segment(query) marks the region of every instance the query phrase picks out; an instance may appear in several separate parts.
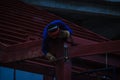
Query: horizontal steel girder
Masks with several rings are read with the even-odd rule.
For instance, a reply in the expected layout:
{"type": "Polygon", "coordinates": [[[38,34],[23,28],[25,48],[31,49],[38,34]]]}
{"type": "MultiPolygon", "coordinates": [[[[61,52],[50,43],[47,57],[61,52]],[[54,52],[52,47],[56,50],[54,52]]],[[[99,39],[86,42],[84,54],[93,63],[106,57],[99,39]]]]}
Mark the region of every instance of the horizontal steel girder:
{"type": "Polygon", "coordinates": [[[110,53],[119,52],[120,50],[120,40],[115,40],[117,41],[110,41],[102,42],[94,44],[81,46],[82,45],[77,46],[77,48],[75,47],[70,47],[69,50],[70,54],[70,58],[72,58],[82,56],[87,56],[91,55],[100,54],[110,53]]]}

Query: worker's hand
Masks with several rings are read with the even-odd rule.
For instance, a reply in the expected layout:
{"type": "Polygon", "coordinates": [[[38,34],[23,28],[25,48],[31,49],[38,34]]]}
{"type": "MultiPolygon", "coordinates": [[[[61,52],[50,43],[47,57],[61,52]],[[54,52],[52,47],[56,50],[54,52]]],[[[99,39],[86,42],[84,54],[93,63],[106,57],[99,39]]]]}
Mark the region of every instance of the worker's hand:
{"type": "Polygon", "coordinates": [[[69,38],[70,36],[70,32],[66,30],[62,30],[59,36],[61,38],[69,38]]]}
{"type": "Polygon", "coordinates": [[[47,59],[51,62],[56,61],[56,59],[51,53],[47,53],[46,56],[47,59]]]}

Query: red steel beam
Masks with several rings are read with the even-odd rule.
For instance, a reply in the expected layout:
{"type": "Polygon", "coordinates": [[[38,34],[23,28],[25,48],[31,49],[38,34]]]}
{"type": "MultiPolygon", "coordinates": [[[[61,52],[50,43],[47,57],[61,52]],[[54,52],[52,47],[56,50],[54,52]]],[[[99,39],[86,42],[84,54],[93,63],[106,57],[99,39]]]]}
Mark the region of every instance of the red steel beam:
{"type": "MultiPolygon", "coordinates": [[[[106,56],[96,55],[90,55],[92,56],[88,56],[80,57],[80,59],[82,59],[87,60],[99,63],[106,64],[106,56]]],[[[107,65],[118,67],[120,67],[120,62],[119,64],[120,59],[116,59],[108,56],[107,59],[107,65]]],[[[109,54],[108,53],[108,55],[109,55],[109,54]]]]}
{"type": "Polygon", "coordinates": [[[13,62],[22,60],[26,59],[33,58],[37,57],[42,56],[41,47],[41,41],[39,40],[34,40],[36,41],[31,41],[24,43],[19,44],[7,47],[1,52],[0,58],[0,62],[4,63],[7,62],[13,62]]]}
{"type": "MultiPolygon", "coordinates": [[[[40,56],[42,55],[40,44],[41,45],[39,41],[36,42],[32,41],[34,42],[29,42],[24,44],[20,44],[12,46],[11,46],[4,51],[6,52],[3,52],[0,56],[0,61],[3,62],[8,62],[21,60],[40,56]],[[26,47],[28,48],[27,51],[24,50],[26,47]],[[38,44],[38,48],[37,45],[36,44],[38,44]],[[28,47],[26,46],[30,46],[28,47]]],[[[105,64],[105,59],[104,61],[103,57],[97,56],[94,55],[94,57],[92,56],[80,57],[83,59],[92,61],[105,64]]],[[[74,38],[76,42],[81,41],[79,42],[80,46],[83,45],[81,46],[85,45],[88,45],[97,44],[97,42],[87,40],[83,39],[78,39],[74,37],[74,38]],[[81,42],[83,43],[80,43],[81,42]]],[[[117,62],[120,60],[111,59],[113,58],[108,58],[108,64],[114,66],[119,67],[119,64],[117,62]]],[[[74,47],[72,47],[72,51],[75,51],[74,48],[74,47]]],[[[76,46],[75,48],[79,48],[79,46],[76,46]]]]}
{"type": "MultiPolygon", "coordinates": [[[[31,58],[37,57],[42,55],[41,48],[41,40],[36,40],[38,41],[34,40],[32,41],[28,41],[24,43],[14,45],[10,46],[4,47],[4,51],[0,53],[2,53],[0,56],[0,62],[4,62],[2,63],[6,62],[9,62],[21,60],[31,58]]],[[[80,42],[78,44],[82,45],[95,44],[96,44],[96,42],[84,39],[79,39],[78,37],[74,37],[75,41],[76,42],[80,42]]],[[[80,46],[76,46],[77,48],[80,46]]],[[[55,50],[56,49],[52,50],[55,51],[55,50]]]]}
{"type": "MultiPolygon", "coordinates": [[[[70,50],[74,51],[74,48],[79,48],[81,46],[85,46],[90,45],[99,44],[100,42],[93,41],[81,38],[75,37],[76,36],[73,37],[75,42],[79,44],[76,46],[72,46],[74,47],[69,46],[69,50],[70,50]]],[[[89,56],[80,56],[81,59],[87,60],[100,63],[105,64],[106,64],[105,59],[105,57],[100,55],[93,55],[89,56]]],[[[119,62],[119,59],[114,58],[112,57],[108,57],[108,65],[119,67],[120,66],[118,62],[119,62]]],[[[118,55],[119,55],[119,52],[117,52],[113,54],[118,55]]],[[[69,52],[70,52],[71,51],[69,51],[69,52]]],[[[79,50],[79,52],[80,52],[80,51],[79,50]]],[[[109,56],[109,53],[108,54],[109,56]]]]}
{"type": "MultiPolygon", "coordinates": [[[[55,69],[56,79],[59,80],[71,80],[72,66],[71,61],[69,61],[65,62],[64,59],[60,59],[62,60],[58,60],[55,64],[55,69]]],[[[55,55],[57,59],[64,56],[64,41],[60,39],[58,40],[50,43],[53,43],[50,45],[54,47],[51,47],[50,52],[54,55],[55,55]]]]}
{"type": "MultiPolygon", "coordinates": [[[[8,62],[20,60],[31,58],[41,56],[42,54],[40,45],[41,45],[39,41],[36,42],[32,41],[34,42],[29,42],[24,44],[18,45],[20,44],[13,46],[11,46],[4,51],[6,52],[3,52],[0,56],[0,61],[3,62],[8,62]],[[27,51],[24,51],[24,50],[26,47],[28,48],[27,51]],[[36,46],[37,43],[39,46],[36,46]],[[28,45],[30,47],[27,47],[28,45]]],[[[103,61],[103,57],[98,56],[92,57],[94,56],[87,56],[85,57],[80,57],[83,59],[92,61],[105,64],[105,61],[103,61]]],[[[79,41],[84,43],[79,43],[81,47],[81,45],[92,45],[93,44],[94,45],[98,43],[87,40],[83,39],[82,40],[78,39],[76,41],[76,37],[75,40],[77,43],[79,40],[81,40],[79,41]]],[[[119,67],[119,64],[117,63],[119,60],[112,59],[108,58],[108,64],[114,66],[119,67]]],[[[72,51],[75,51],[74,48],[74,47],[72,47],[72,51]]],[[[75,48],[79,48],[79,46],[76,46],[75,48]]],[[[87,54],[83,54],[81,55],[85,55],[87,54]]],[[[119,54],[120,53],[116,54],[119,55],[119,54]]],[[[70,48],[69,50],[71,50],[70,48]]],[[[79,52],[81,52],[80,50],[79,52]]]]}
{"type": "Polygon", "coordinates": [[[41,63],[37,63],[37,64],[34,62],[20,61],[21,62],[7,63],[1,63],[0,66],[3,66],[17,69],[30,72],[41,74],[46,75],[54,75],[54,71],[53,70],[54,66],[52,67],[48,67],[52,65],[46,66],[45,65],[47,64],[41,63]],[[48,71],[49,71],[49,72],[48,73],[48,71]]]}
{"type": "Polygon", "coordinates": [[[69,50],[70,54],[70,58],[72,58],[80,56],[87,56],[91,55],[100,54],[111,53],[120,51],[120,40],[115,40],[117,41],[110,41],[102,42],[94,44],[82,46],[80,45],[76,47],[78,48],[74,47],[70,47],[69,50]]]}
{"type": "MultiPolygon", "coordinates": [[[[40,59],[35,60],[31,59],[33,60],[25,60],[24,62],[30,63],[37,66],[38,65],[44,66],[45,67],[54,68],[55,64],[51,63],[47,60],[39,58],[40,59]]],[[[87,69],[79,67],[72,65],[72,72],[78,73],[83,71],[90,70],[88,69],[87,69]]],[[[36,58],[35,57],[35,59],[36,59],[36,58]]]]}
{"type": "MultiPolygon", "coordinates": [[[[32,64],[33,68],[35,66],[43,66],[51,69],[55,69],[55,65],[54,65],[47,61],[47,60],[42,59],[38,61],[30,60],[24,60],[23,63],[25,63],[29,64],[27,63],[32,64]]],[[[84,71],[90,70],[88,69],[83,68],[76,66],[72,65],[72,72],[77,73],[84,71]]],[[[22,61],[21,62],[22,64],[22,61]]],[[[20,65],[19,64],[19,66],[20,66],[20,65]]]]}
{"type": "MultiPolygon", "coordinates": [[[[30,60],[25,60],[26,61],[16,62],[16,63],[8,63],[8,64],[3,65],[5,66],[5,65],[9,67],[16,68],[16,69],[25,70],[25,71],[29,71],[29,72],[35,72],[35,73],[39,73],[40,74],[46,75],[44,76],[44,80],[53,80],[54,70],[56,68],[54,66],[48,65],[45,66],[45,64],[44,63],[42,64],[43,63],[35,62],[30,60]],[[53,69],[53,72],[52,69],[53,69]],[[43,64],[44,64],[44,65],[43,64]]],[[[81,72],[81,70],[80,71],[78,66],[78,71],[77,68],[76,69],[77,71],[74,71],[75,69],[72,70],[72,72],[79,73],[81,72]]],[[[85,72],[86,70],[82,72],[85,72]]],[[[78,80],[80,77],[78,77],[78,80]]]]}
{"type": "MultiPolygon", "coordinates": [[[[30,59],[30,60],[24,60],[28,62],[31,62],[31,64],[39,64],[39,63],[41,64],[44,63],[43,65],[45,66],[51,67],[51,68],[56,65],[55,64],[51,63],[47,60],[46,59],[40,58],[39,57],[34,59],[30,59]],[[52,65],[54,65],[52,66],[52,65]],[[50,66],[51,65],[51,66],[50,66]]],[[[86,71],[87,69],[75,66],[77,66],[72,65],[72,71],[77,73],[78,72],[86,71]]]]}
{"type": "MultiPolygon", "coordinates": [[[[53,76],[54,74],[55,68],[56,67],[52,65],[47,62],[43,62],[42,60],[42,63],[40,59],[39,62],[31,60],[26,60],[22,61],[9,63],[1,63],[0,66],[11,67],[9,68],[14,68],[22,70],[31,72],[45,75],[53,76]]],[[[72,66],[72,72],[77,73],[78,73],[89,70],[90,69],[87,69],[75,66],[72,66]]]]}
{"type": "Polygon", "coordinates": [[[62,61],[58,62],[56,64],[56,76],[57,80],[71,80],[71,75],[72,77],[71,73],[72,75],[71,62],[70,61],[66,62],[62,61]]]}

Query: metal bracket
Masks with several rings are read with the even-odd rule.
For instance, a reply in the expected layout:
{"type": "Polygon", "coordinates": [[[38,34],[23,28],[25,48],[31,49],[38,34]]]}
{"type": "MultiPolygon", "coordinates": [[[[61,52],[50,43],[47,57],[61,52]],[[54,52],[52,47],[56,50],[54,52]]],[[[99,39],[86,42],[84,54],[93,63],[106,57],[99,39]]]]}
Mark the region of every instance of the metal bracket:
{"type": "Polygon", "coordinates": [[[65,62],[69,60],[68,52],[68,48],[67,44],[64,44],[64,60],[65,62]]]}

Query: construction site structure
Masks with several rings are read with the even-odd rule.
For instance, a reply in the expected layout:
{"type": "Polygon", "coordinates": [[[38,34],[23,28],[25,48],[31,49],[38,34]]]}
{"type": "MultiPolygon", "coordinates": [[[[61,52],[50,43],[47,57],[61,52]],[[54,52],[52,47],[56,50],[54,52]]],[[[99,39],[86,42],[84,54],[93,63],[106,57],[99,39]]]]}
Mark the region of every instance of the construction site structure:
{"type": "Polygon", "coordinates": [[[0,0],[0,66],[10,67],[10,68],[36,73],[45,75],[44,76],[44,80],[53,80],[55,76],[57,80],[109,80],[120,80],[120,40],[110,40],[91,31],[75,24],[69,21],[49,12],[43,9],[30,5],[18,0],[0,0]],[[51,50],[51,52],[55,53],[58,60],[58,61],[52,63],[45,59],[41,50],[42,32],[45,26],[50,22],[57,19],[63,20],[66,23],[72,28],[74,32],[73,37],[74,41],[79,45],[75,46],[71,46],[71,45],[67,43],[65,47],[63,41],[57,41],[59,42],[53,44],[54,47],[51,50]]]}

